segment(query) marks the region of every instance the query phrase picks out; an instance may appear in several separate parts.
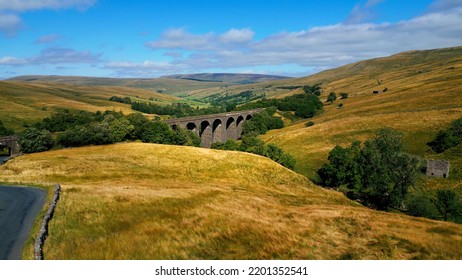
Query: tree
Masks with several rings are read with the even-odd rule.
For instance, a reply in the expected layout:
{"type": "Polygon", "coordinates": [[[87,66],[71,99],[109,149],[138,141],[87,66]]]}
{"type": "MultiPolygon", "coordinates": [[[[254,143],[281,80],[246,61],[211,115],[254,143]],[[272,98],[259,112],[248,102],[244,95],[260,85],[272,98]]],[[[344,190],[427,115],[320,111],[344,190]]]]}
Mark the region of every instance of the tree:
{"type": "Polygon", "coordinates": [[[143,132],[141,140],[144,142],[156,143],[161,144],[171,144],[174,140],[174,134],[172,130],[169,125],[164,122],[160,121],[150,122],[146,123],[143,127],[143,132]]]}
{"type": "Polygon", "coordinates": [[[109,128],[111,136],[111,142],[115,143],[123,141],[127,139],[130,134],[134,131],[134,127],[126,118],[122,117],[122,118],[115,119],[111,120],[112,119],[105,120],[109,122],[109,128]]]}
{"type": "Polygon", "coordinates": [[[32,153],[46,151],[52,148],[53,144],[53,140],[51,134],[48,130],[42,130],[35,128],[27,128],[20,136],[19,143],[23,152],[28,153],[32,153]]]}
{"type": "Polygon", "coordinates": [[[412,195],[407,197],[406,202],[407,213],[413,216],[420,217],[430,218],[433,219],[437,217],[437,210],[434,204],[430,198],[426,196],[422,195],[412,195]]]}
{"type": "Polygon", "coordinates": [[[459,207],[460,207],[457,195],[453,190],[445,189],[441,190],[437,190],[437,199],[435,203],[436,206],[438,210],[443,217],[444,220],[446,221],[451,218],[456,218],[460,212],[459,207]]]}
{"type": "Polygon", "coordinates": [[[145,116],[140,113],[135,113],[128,115],[126,118],[130,123],[133,127],[133,131],[130,133],[129,138],[133,140],[140,139],[141,139],[143,131],[143,127],[146,123],[150,122],[149,121],[145,116]]]}
{"type": "Polygon", "coordinates": [[[414,183],[417,175],[418,159],[403,152],[402,136],[399,132],[389,129],[383,129],[378,131],[375,138],[365,142],[362,149],[359,141],[354,142],[350,147],[344,148],[337,146],[329,153],[329,162],[324,165],[318,172],[321,182],[324,186],[340,188],[346,192],[349,197],[359,199],[364,203],[374,208],[385,209],[391,206],[401,209],[409,187],[414,183]]]}
{"type": "Polygon", "coordinates": [[[335,92],[330,92],[327,98],[327,102],[330,102],[332,104],[337,98],[337,96],[335,92]]]}
{"type": "Polygon", "coordinates": [[[349,94],[347,93],[340,93],[341,99],[347,99],[349,94]]]}

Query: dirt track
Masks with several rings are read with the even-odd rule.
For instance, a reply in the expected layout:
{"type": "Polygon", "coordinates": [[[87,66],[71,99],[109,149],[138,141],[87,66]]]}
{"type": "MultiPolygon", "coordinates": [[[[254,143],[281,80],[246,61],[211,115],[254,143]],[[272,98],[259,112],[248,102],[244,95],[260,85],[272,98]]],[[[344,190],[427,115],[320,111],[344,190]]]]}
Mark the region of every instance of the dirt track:
{"type": "Polygon", "coordinates": [[[46,199],[46,192],[40,189],[23,187],[8,187],[0,186],[0,260],[11,259],[20,259],[24,243],[27,239],[34,221],[44,204],[46,199]]]}

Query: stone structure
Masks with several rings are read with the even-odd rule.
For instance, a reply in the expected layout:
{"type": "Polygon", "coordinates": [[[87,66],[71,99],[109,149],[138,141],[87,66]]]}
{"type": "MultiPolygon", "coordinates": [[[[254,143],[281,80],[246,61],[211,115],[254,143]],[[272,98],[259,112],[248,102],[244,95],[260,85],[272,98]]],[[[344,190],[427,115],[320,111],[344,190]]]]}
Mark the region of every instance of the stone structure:
{"type": "Polygon", "coordinates": [[[210,148],[213,143],[218,142],[225,142],[229,139],[238,140],[242,135],[242,130],[244,122],[252,118],[254,114],[260,112],[265,109],[254,109],[251,110],[232,112],[217,114],[197,116],[173,119],[166,120],[167,123],[173,128],[177,127],[190,130],[197,134],[201,139],[201,146],[204,147],[210,148]]]}
{"type": "Polygon", "coordinates": [[[432,177],[440,177],[447,178],[449,175],[450,164],[449,161],[443,160],[433,160],[431,159],[427,161],[426,175],[432,177]]]}
{"type": "Polygon", "coordinates": [[[6,136],[4,137],[0,137],[0,148],[8,148],[9,152],[9,156],[14,156],[19,155],[20,151],[20,146],[18,142],[18,137],[16,136],[6,136]]]}
{"type": "Polygon", "coordinates": [[[46,239],[48,235],[48,225],[54,214],[55,209],[60,196],[61,190],[61,186],[57,183],[54,188],[54,193],[51,201],[50,202],[49,207],[41,223],[38,235],[35,241],[34,248],[34,260],[43,260],[44,258],[43,251],[43,247],[46,239]]]}

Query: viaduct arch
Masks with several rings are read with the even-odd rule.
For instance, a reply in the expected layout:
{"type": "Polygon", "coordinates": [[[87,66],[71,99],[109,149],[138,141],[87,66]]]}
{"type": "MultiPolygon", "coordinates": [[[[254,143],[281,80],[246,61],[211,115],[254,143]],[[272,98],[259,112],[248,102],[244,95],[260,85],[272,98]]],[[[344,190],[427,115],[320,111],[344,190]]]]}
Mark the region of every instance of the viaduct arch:
{"type": "Polygon", "coordinates": [[[246,121],[252,118],[254,114],[259,113],[265,109],[254,109],[252,110],[240,111],[217,114],[179,118],[166,120],[166,123],[173,128],[176,127],[187,129],[197,134],[201,139],[201,146],[209,148],[216,142],[225,142],[229,139],[237,140],[237,139],[241,138],[243,125],[246,121]]]}
{"type": "Polygon", "coordinates": [[[18,143],[18,137],[16,136],[6,136],[4,137],[0,137],[0,156],[4,156],[6,157],[18,155],[20,152],[20,147],[18,143]]]}

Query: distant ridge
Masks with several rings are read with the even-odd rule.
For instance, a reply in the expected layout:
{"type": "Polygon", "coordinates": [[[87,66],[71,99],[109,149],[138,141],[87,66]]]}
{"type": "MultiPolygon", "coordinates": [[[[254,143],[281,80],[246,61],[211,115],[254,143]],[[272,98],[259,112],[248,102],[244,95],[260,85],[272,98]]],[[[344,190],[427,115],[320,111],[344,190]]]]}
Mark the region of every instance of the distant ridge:
{"type": "Polygon", "coordinates": [[[205,82],[223,82],[239,84],[250,84],[269,81],[288,79],[292,77],[274,75],[256,74],[222,73],[199,73],[197,74],[178,74],[174,75],[162,76],[165,78],[169,78],[191,80],[205,82]]]}
{"type": "Polygon", "coordinates": [[[168,80],[186,80],[201,83],[201,88],[204,83],[214,83],[211,85],[205,87],[216,86],[220,86],[215,83],[222,83],[222,85],[245,84],[250,84],[275,80],[289,79],[290,77],[271,75],[256,74],[212,73],[200,73],[198,74],[180,74],[164,76],[157,78],[117,78],[97,77],[75,76],[43,75],[27,75],[14,77],[6,80],[11,81],[36,82],[50,82],[75,85],[106,86],[124,86],[144,88],[153,87],[168,80]]]}

